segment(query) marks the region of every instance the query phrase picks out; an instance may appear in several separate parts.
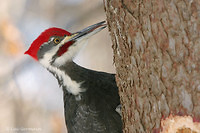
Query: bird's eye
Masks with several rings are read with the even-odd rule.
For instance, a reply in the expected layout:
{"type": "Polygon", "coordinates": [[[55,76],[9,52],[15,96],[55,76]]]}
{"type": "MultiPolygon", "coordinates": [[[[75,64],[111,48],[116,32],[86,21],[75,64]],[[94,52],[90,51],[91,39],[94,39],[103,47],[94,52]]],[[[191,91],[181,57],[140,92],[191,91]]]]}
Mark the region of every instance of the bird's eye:
{"type": "Polygon", "coordinates": [[[59,44],[60,43],[60,39],[59,38],[55,38],[54,41],[55,44],[59,44]]]}

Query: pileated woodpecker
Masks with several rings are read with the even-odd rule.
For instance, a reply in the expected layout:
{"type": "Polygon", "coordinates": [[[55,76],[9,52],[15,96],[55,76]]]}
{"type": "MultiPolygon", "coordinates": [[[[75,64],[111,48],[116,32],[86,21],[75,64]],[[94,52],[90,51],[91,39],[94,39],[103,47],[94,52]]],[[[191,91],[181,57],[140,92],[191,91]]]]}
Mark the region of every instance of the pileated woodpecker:
{"type": "Polygon", "coordinates": [[[90,70],[82,67],[73,62],[72,60],[79,51],[87,42],[88,38],[100,31],[106,27],[105,21],[104,21],[88,27],[78,32],[72,33],[62,29],[53,27],[46,30],[35,40],[33,42],[30,47],[25,53],[29,55],[39,62],[50,72],[57,78],[59,84],[63,90],[64,98],[65,120],[67,127],[69,133],[122,133],[122,123],[120,114],[115,110],[120,104],[120,99],[118,93],[118,89],[116,85],[115,79],[115,75],[107,73],[90,70]]]}

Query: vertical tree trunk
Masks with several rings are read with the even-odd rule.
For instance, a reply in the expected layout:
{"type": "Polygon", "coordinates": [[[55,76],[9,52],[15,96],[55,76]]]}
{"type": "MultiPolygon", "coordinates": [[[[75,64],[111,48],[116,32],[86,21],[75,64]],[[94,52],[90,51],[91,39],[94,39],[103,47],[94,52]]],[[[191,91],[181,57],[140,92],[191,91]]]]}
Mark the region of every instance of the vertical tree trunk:
{"type": "Polygon", "coordinates": [[[200,132],[200,48],[200,0],[104,0],[105,7],[109,29],[113,44],[114,56],[114,60],[116,67],[116,77],[122,104],[122,115],[124,123],[124,133],[157,132],[167,132],[171,133],[175,132],[188,131],[200,132]]]}

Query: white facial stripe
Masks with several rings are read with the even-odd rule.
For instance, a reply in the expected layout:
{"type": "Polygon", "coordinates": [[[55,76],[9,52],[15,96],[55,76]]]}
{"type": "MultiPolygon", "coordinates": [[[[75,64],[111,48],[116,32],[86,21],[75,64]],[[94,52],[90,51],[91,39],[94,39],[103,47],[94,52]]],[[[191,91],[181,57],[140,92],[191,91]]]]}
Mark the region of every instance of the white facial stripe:
{"type": "Polygon", "coordinates": [[[47,42],[49,43],[53,41],[55,37],[51,37],[51,39],[47,42]]]}
{"type": "MultiPolygon", "coordinates": [[[[55,46],[50,50],[44,54],[43,59],[47,61],[46,62],[45,64],[48,64],[49,61],[49,63],[52,62],[53,57],[57,52],[61,46],[62,46],[64,42],[60,42],[59,44],[55,46]]],[[[48,41],[49,43],[47,43],[47,42],[42,45],[41,47],[45,45],[49,45],[49,44],[52,40],[53,42],[54,37],[53,37],[48,41]]]]}
{"type": "Polygon", "coordinates": [[[85,91],[84,89],[80,88],[82,82],[80,83],[75,82],[77,81],[73,81],[67,74],[66,75],[64,71],[62,71],[56,67],[55,67],[49,64],[51,63],[47,60],[47,59],[49,55],[45,54],[45,57],[43,59],[39,60],[40,63],[50,71],[57,74],[58,78],[63,81],[63,85],[66,86],[67,91],[72,94],[74,95],[78,95],[81,92],[85,91]]]}

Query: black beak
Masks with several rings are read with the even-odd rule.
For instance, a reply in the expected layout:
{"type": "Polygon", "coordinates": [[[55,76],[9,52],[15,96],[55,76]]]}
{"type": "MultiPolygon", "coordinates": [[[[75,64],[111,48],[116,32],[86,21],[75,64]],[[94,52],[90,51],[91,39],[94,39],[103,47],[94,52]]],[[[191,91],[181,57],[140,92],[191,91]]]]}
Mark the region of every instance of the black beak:
{"type": "Polygon", "coordinates": [[[95,34],[103,29],[107,26],[106,23],[106,21],[101,21],[103,22],[100,22],[96,24],[90,26],[78,32],[74,33],[70,36],[68,36],[63,39],[64,41],[64,43],[71,41],[78,41],[76,40],[87,38],[95,34]]]}

